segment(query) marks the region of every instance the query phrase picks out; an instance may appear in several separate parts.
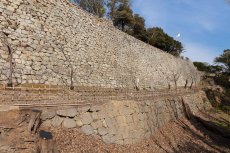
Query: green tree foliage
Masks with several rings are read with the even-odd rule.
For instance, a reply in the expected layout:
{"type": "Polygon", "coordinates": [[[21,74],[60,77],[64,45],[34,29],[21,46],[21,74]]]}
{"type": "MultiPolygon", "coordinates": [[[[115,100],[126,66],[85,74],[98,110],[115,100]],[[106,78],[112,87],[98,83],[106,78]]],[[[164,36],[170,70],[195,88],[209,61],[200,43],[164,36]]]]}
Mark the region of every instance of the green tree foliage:
{"type": "Polygon", "coordinates": [[[80,6],[85,10],[99,17],[103,17],[106,11],[105,4],[105,0],[72,0],[72,2],[76,3],[80,6]]]}
{"type": "Polygon", "coordinates": [[[210,67],[209,65],[210,72],[213,73],[223,72],[224,70],[223,66],[217,65],[211,65],[210,67]]]}
{"type": "Polygon", "coordinates": [[[123,3],[119,5],[118,9],[114,12],[113,13],[113,21],[114,25],[121,29],[123,31],[125,31],[125,26],[127,26],[127,28],[133,27],[132,26],[134,22],[133,13],[133,12],[128,3],[123,3]]]}
{"type": "Polygon", "coordinates": [[[147,29],[147,43],[149,43],[151,45],[163,50],[164,51],[176,56],[178,56],[182,53],[183,49],[182,43],[178,41],[173,38],[163,31],[163,29],[158,27],[155,27],[147,29]]]}
{"type": "Polygon", "coordinates": [[[223,86],[221,87],[229,88],[230,89],[229,75],[225,73],[223,73],[223,74],[216,77],[215,76],[215,80],[216,84],[223,86]]]}
{"type": "Polygon", "coordinates": [[[230,98],[230,75],[229,77],[230,69],[230,49],[225,49],[227,50],[224,50],[223,54],[219,55],[221,56],[215,58],[215,62],[223,64],[225,67],[226,71],[220,75],[215,78],[215,80],[216,84],[220,85],[225,88],[225,97],[223,99],[224,103],[228,104],[229,106],[230,98]]]}
{"type": "Polygon", "coordinates": [[[214,73],[223,72],[224,68],[222,66],[218,65],[209,65],[208,63],[198,62],[193,62],[194,66],[196,66],[199,71],[207,72],[210,73],[214,73]]]}
{"type": "Polygon", "coordinates": [[[208,63],[198,62],[193,62],[194,66],[196,66],[199,71],[209,72],[210,70],[208,63]]]}
{"type": "Polygon", "coordinates": [[[227,71],[230,72],[230,49],[226,49],[225,51],[224,49],[224,53],[218,57],[216,59],[215,57],[215,62],[224,64],[226,68],[227,71]]]}
{"type": "Polygon", "coordinates": [[[108,14],[110,18],[110,19],[114,20],[115,16],[115,13],[118,9],[120,5],[126,5],[130,6],[130,0],[107,0],[106,5],[107,3],[108,12],[109,10],[108,14]]]}
{"type": "Polygon", "coordinates": [[[147,41],[147,37],[145,36],[147,35],[145,25],[145,19],[138,14],[135,14],[134,17],[133,27],[132,31],[132,35],[136,38],[146,42],[147,41]]]}

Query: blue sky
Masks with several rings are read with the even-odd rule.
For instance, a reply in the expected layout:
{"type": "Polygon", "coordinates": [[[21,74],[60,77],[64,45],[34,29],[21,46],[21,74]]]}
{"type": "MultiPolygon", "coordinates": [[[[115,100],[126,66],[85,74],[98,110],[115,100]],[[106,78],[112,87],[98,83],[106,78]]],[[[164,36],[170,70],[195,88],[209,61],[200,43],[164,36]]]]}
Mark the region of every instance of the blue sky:
{"type": "Polygon", "coordinates": [[[219,56],[223,51],[225,49],[230,49],[230,3],[227,2],[227,0],[132,0],[132,7],[135,13],[139,14],[145,18],[147,27],[151,27],[155,26],[162,27],[166,33],[178,40],[182,42],[185,49],[184,56],[189,57],[191,60],[196,61],[208,62],[208,63],[212,64],[215,57],[219,56]],[[176,38],[177,33],[180,33],[182,37],[176,38]]]}

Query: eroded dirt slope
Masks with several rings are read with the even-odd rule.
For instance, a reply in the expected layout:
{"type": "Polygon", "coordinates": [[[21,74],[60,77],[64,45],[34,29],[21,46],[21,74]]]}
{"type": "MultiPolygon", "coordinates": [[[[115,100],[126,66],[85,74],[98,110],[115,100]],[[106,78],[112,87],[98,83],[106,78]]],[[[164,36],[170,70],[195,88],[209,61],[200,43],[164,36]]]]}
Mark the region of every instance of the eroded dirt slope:
{"type": "MultiPolygon", "coordinates": [[[[111,144],[109,145],[104,143],[100,140],[95,137],[89,136],[84,135],[78,130],[59,129],[49,128],[42,126],[39,128],[42,130],[46,130],[51,131],[57,143],[58,150],[62,153],[89,153],[93,152],[104,153],[122,153],[126,152],[133,153],[160,153],[183,152],[198,153],[202,152],[207,153],[217,153],[221,152],[226,153],[230,152],[230,138],[225,138],[216,133],[207,130],[199,120],[199,122],[194,118],[190,120],[184,119],[174,122],[172,122],[155,132],[155,134],[150,138],[133,145],[127,145],[123,146],[111,144]]],[[[20,153],[30,153],[35,151],[36,144],[36,140],[35,135],[29,133],[27,129],[29,118],[29,113],[23,112],[14,111],[12,112],[0,112],[0,153],[9,153],[13,152],[20,153]]],[[[206,113],[200,113],[199,116],[200,119],[214,124],[213,117],[219,118],[221,119],[222,115],[216,115],[214,114],[210,115],[206,113]]],[[[224,122],[229,122],[228,115],[224,122]]]]}

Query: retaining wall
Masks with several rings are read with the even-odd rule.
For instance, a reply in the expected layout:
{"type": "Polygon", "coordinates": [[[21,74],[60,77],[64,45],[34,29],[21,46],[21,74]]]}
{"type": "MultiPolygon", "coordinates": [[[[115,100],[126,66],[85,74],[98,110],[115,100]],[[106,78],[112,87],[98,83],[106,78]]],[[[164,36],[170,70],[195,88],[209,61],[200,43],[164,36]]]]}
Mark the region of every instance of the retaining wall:
{"type": "Polygon", "coordinates": [[[133,101],[111,101],[106,103],[102,105],[92,106],[88,106],[80,108],[70,107],[72,108],[64,108],[53,110],[44,110],[41,117],[43,120],[43,125],[48,126],[68,128],[79,128],[87,135],[96,135],[100,137],[103,141],[107,143],[126,144],[133,144],[143,139],[151,136],[158,129],[166,124],[170,121],[176,120],[181,118],[185,116],[184,107],[182,101],[183,100],[186,107],[190,109],[192,114],[196,114],[198,111],[210,108],[210,105],[206,98],[204,92],[193,94],[176,98],[171,98],[163,100],[150,100],[141,102],[133,101]]]}
{"type": "MultiPolygon", "coordinates": [[[[123,87],[132,88],[136,87],[150,89],[167,88],[169,85],[174,86],[174,77],[178,77],[177,86],[184,86],[187,79],[188,85],[194,82],[194,84],[199,82],[199,75],[196,69],[190,61],[186,61],[175,57],[147,44],[146,44],[115,28],[110,21],[97,18],[65,0],[0,0],[0,30],[6,34],[7,41],[13,52],[13,80],[15,84],[39,84],[62,85],[70,85],[72,76],[74,86],[97,86],[110,88],[123,87]]],[[[0,84],[6,84],[9,79],[9,53],[2,34],[1,33],[0,50],[0,84]]]]}

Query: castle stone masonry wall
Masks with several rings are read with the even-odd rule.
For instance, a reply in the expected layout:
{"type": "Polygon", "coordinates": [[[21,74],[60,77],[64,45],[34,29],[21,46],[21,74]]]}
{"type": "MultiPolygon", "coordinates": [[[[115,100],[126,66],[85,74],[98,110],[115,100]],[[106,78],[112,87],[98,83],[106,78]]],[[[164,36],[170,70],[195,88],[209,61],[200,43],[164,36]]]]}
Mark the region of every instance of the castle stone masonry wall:
{"type": "Polygon", "coordinates": [[[185,111],[183,107],[182,98],[185,105],[190,109],[192,114],[196,114],[198,111],[210,108],[210,102],[204,100],[205,96],[203,92],[180,97],[158,100],[150,100],[141,102],[133,101],[111,101],[102,105],[87,106],[79,108],[63,108],[51,110],[43,110],[41,117],[43,121],[42,126],[54,127],[73,128],[78,128],[87,135],[91,135],[96,136],[103,140],[106,143],[114,143],[123,145],[126,144],[135,144],[143,139],[148,138],[156,132],[160,128],[167,124],[168,122],[177,120],[185,117],[185,111]]]}
{"type": "MultiPolygon", "coordinates": [[[[178,86],[184,86],[187,80],[189,85],[193,82],[199,83],[199,76],[197,71],[191,62],[177,58],[149,45],[144,43],[117,29],[109,21],[97,18],[65,0],[0,0],[0,30],[6,34],[8,43],[14,52],[13,55],[13,76],[15,84],[40,84],[63,85],[70,85],[71,79],[71,71],[73,71],[73,80],[74,86],[96,86],[112,88],[121,87],[133,88],[137,86],[140,88],[148,88],[152,89],[167,88],[169,85],[174,86],[174,75],[180,77],[177,82],[178,86]]],[[[6,46],[4,43],[3,35],[1,33],[0,50],[0,84],[5,84],[8,82],[9,70],[9,54],[6,46]]]]}

